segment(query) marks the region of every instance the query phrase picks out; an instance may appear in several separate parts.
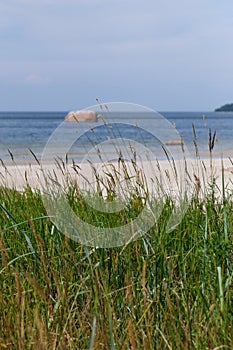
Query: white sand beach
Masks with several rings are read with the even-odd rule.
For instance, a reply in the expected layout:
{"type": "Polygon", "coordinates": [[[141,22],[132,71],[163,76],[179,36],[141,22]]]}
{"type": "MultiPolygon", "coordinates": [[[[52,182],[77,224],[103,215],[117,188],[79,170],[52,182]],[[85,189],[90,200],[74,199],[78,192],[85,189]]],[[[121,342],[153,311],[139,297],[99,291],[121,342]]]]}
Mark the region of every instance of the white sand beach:
{"type": "MultiPolygon", "coordinates": [[[[133,185],[138,173],[146,175],[142,178],[148,182],[148,188],[150,189],[160,181],[163,183],[163,187],[174,193],[178,191],[179,186],[184,184],[185,179],[187,179],[187,184],[186,189],[188,188],[191,192],[196,191],[201,195],[206,194],[213,178],[215,179],[216,188],[221,194],[223,185],[223,173],[224,175],[224,187],[226,191],[230,193],[233,189],[233,165],[229,159],[214,158],[211,165],[210,159],[189,159],[185,162],[176,161],[175,164],[166,160],[161,160],[157,162],[147,162],[145,161],[141,164],[138,163],[136,168],[131,164],[127,164],[128,171],[131,176],[130,181],[133,185]],[[177,178],[180,185],[177,184],[177,178]]],[[[0,164],[0,185],[6,187],[22,191],[28,186],[35,190],[43,190],[45,187],[46,179],[51,178],[48,182],[48,186],[53,182],[57,182],[61,186],[65,187],[75,181],[79,186],[88,190],[93,186],[97,176],[102,177],[109,178],[111,173],[117,175],[121,182],[125,181],[122,167],[117,163],[108,164],[96,163],[91,165],[88,163],[62,165],[54,164],[45,164],[42,166],[38,164],[25,164],[21,163],[17,164],[8,162],[7,165],[0,164]]]]}

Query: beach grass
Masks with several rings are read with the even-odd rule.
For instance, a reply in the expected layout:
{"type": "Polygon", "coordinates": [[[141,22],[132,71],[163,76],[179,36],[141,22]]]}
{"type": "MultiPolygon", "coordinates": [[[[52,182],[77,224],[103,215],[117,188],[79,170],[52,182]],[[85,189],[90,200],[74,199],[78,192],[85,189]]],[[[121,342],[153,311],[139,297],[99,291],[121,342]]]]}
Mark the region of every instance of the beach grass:
{"type": "MultiPolygon", "coordinates": [[[[167,197],[158,220],[147,233],[133,242],[121,247],[107,248],[87,247],[68,238],[54,226],[44,207],[41,192],[28,186],[22,192],[1,186],[0,191],[0,349],[133,349],[196,349],[200,350],[233,349],[233,204],[232,197],[224,191],[224,171],[220,199],[213,177],[206,190],[204,198],[195,193],[181,222],[174,230],[167,232],[166,226],[174,204],[171,198],[167,197]]],[[[101,220],[103,226],[115,227],[137,216],[142,208],[142,193],[134,193],[123,216],[94,212],[89,209],[79,192],[76,184],[70,184],[67,194],[69,205],[83,220],[96,223],[101,220]]],[[[108,194],[111,198],[113,194],[110,188],[108,194]]]]}

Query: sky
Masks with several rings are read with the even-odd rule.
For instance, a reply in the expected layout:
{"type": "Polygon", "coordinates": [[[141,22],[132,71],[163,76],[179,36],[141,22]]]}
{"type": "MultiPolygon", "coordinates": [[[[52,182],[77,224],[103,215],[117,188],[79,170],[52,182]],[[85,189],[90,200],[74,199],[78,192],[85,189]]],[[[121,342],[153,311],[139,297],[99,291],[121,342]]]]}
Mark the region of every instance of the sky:
{"type": "Polygon", "coordinates": [[[140,104],[158,111],[211,111],[223,104],[233,102],[233,0],[142,0],[0,0],[0,111],[66,111],[85,108],[96,104],[96,97],[101,102],[130,102],[140,104]]]}

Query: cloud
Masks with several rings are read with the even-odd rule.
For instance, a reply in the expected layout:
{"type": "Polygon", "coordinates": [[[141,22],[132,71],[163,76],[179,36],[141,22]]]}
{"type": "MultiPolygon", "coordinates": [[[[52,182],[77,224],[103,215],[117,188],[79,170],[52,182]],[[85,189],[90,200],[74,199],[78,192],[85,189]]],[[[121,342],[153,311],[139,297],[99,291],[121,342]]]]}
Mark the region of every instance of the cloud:
{"type": "Polygon", "coordinates": [[[27,76],[26,75],[25,82],[26,83],[32,85],[48,85],[46,84],[50,83],[50,79],[46,77],[44,77],[34,73],[32,73],[27,76]]]}
{"type": "MultiPolygon", "coordinates": [[[[208,99],[208,91],[219,93],[217,82],[221,83],[221,88],[228,92],[233,73],[233,49],[230,44],[233,36],[233,28],[231,16],[233,5],[232,0],[225,0],[223,7],[221,2],[209,0],[204,1],[198,0],[144,0],[75,0],[0,0],[0,43],[1,47],[0,66],[0,87],[4,91],[4,84],[8,84],[13,89],[30,89],[31,85],[51,88],[51,95],[57,87],[64,97],[72,94],[71,89],[75,87],[78,94],[82,86],[83,97],[85,86],[87,96],[94,91],[114,95],[119,90],[118,96],[123,90],[120,82],[124,82],[125,91],[133,96],[135,91],[153,99],[153,93],[151,88],[154,84],[162,86],[179,86],[180,96],[175,98],[182,103],[187,90],[184,85],[199,89],[198,93],[208,99]],[[95,85],[92,90],[88,87],[93,85],[93,80],[95,85]]],[[[170,96],[165,96],[171,89],[164,89],[163,102],[170,96]]],[[[192,97],[186,103],[193,103],[192,97]]]]}

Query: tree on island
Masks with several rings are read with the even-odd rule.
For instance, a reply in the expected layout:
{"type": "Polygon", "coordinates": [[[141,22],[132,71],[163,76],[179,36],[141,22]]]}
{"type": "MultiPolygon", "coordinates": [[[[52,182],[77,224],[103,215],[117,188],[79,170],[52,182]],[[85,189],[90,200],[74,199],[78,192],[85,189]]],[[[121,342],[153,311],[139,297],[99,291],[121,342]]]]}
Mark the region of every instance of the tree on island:
{"type": "Polygon", "coordinates": [[[233,112],[233,103],[229,104],[226,104],[222,106],[219,108],[215,109],[215,112],[233,112]]]}

